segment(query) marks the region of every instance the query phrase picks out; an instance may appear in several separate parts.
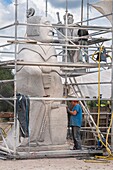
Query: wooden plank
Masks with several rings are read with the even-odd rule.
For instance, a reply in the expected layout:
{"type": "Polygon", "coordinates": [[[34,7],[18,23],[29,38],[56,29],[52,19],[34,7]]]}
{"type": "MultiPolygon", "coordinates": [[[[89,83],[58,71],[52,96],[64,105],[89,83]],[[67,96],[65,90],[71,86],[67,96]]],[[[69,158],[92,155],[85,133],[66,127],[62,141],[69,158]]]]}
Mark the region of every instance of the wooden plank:
{"type": "Polygon", "coordinates": [[[14,114],[11,112],[0,112],[0,118],[14,118],[14,114]]]}

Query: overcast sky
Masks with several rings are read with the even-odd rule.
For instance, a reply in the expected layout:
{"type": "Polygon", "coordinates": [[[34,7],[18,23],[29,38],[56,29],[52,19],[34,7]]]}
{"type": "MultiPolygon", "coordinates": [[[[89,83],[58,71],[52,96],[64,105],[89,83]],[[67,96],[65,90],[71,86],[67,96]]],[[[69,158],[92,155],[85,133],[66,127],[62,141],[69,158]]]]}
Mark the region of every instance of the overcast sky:
{"type": "MultiPolygon", "coordinates": [[[[11,21],[11,18],[14,19],[13,11],[14,5],[15,0],[0,0],[0,8],[2,11],[3,15],[3,22],[5,17],[6,20],[7,22],[7,19],[11,21]]],[[[48,0],[48,13],[49,17],[50,15],[54,17],[52,18],[57,19],[53,16],[55,15],[56,15],[55,11],[61,11],[62,14],[63,10],[65,14],[66,2],[66,0],[48,0]]],[[[34,7],[38,14],[45,14],[45,8],[46,0],[28,0],[28,6],[30,7],[34,7]]],[[[75,16],[79,14],[80,14],[81,1],[83,0],[67,0],[68,11],[70,12],[71,11],[73,12],[74,10],[75,16]]],[[[18,9],[22,8],[21,9],[21,14],[20,13],[19,11],[19,15],[24,14],[23,15],[24,16],[25,16],[24,13],[25,13],[26,4],[27,0],[17,0],[17,1],[19,5],[18,4],[18,9]],[[23,9],[24,11],[22,11],[23,9]]],[[[100,1],[98,0],[89,0],[89,3],[94,3],[100,1]]],[[[84,10],[85,10],[87,2],[87,0],[84,0],[83,2],[84,6],[84,10]]],[[[23,18],[24,20],[24,17],[22,17],[20,16],[21,20],[23,18]]],[[[1,19],[2,19],[2,17],[0,18],[1,19]]],[[[2,22],[1,20],[0,23],[1,22],[2,22]]]]}
{"type": "MultiPolygon", "coordinates": [[[[14,23],[15,15],[15,0],[0,0],[0,8],[1,12],[0,17],[0,26],[2,27],[8,25],[6,24],[10,24],[14,23]]],[[[59,12],[60,14],[61,21],[63,22],[63,15],[65,14],[66,8],[66,0],[48,0],[48,16],[52,23],[57,23],[57,19],[56,12],[59,12]]],[[[81,18],[81,0],[67,0],[68,12],[72,13],[74,16],[74,22],[79,22],[81,18]]],[[[36,13],[36,15],[40,15],[45,16],[45,8],[46,0],[28,0],[28,6],[29,8],[32,7],[35,9],[36,13]]],[[[27,0],[17,0],[18,4],[18,21],[21,22],[26,22],[26,4],[27,0]]],[[[108,22],[106,18],[103,23],[103,19],[99,19],[101,20],[89,22],[92,25],[104,25],[104,26],[109,24],[109,20],[108,22]]],[[[14,28],[13,30],[12,27],[9,29],[1,30],[0,33],[0,35],[10,35],[14,36],[14,28]]],[[[89,12],[90,18],[101,15],[101,14],[94,9],[95,8],[90,7],[90,11],[89,12]]],[[[84,20],[87,19],[87,0],[84,0],[84,20]]],[[[24,36],[25,34],[25,27],[18,27],[19,32],[19,36],[24,36]]],[[[92,3],[99,2],[99,0],[89,0],[90,5],[92,3]]],[[[0,44],[1,44],[5,41],[2,39],[0,39],[0,44]]]]}
{"type": "MultiPolygon", "coordinates": [[[[60,8],[58,7],[62,8],[65,8],[66,2],[66,0],[48,0],[49,4],[50,2],[51,4],[54,8],[60,8]]],[[[71,8],[75,8],[80,6],[81,2],[81,0],[67,0],[68,7],[71,8]]],[[[3,3],[8,4],[12,3],[14,1],[12,0],[2,0],[3,3]]],[[[89,3],[94,3],[100,0],[89,0],[89,3]]],[[[84,5],[86,5],[87,1],[88,0],[84,0],[84,5]]],[[[18,1],[19,3],[19,0],[18,1]]]]}
{"type": "MultiPolygon", "coordinates": [[[[14,4],[15,0],[0,0],[0,7],[1,11],[0,20],[0,25],[7,23],[9,23],[13,21],[14,19],[14,4]]],[[[66,0],[48,0],[48,17],[50,17],[53,23],[57,21],[56,12],[60,12],[61,17],[61,21],[65,13],[66,7],[66,0]]],[[[81,2],[82,0],[67,0],[68,13],[69,12],[73,13],[73,14],[75,18],[76,22],[80,21],[81,13],[81,2]]],[[[45,8],[46,0],[28,0],[28,5],[29,9],[31,7],[35,8],[36,14],[39,15],[45,15],[45,8]]],[[[26,12],[26,4],[27,0],[17,0],[18,4],[18,17],[20,21],[24,21],[25,20],[26,12]]],[[[86,11],[87,6],[87,2],[89,1],[90,4],[93,3],[99,2],[100,0],[83,0],[84,7],[84,19],[86,19],[87,15],[87,9],[86,11]]],[[[90,9],[90,13],[92,13],[92,9],[90,9]]],[[[97,11],[95,10],[93,9],[93,11],[97,11]]],[[[94,15],[95,14],[91,15],[94,16],[94,15]]]]}
{"type": "MultiPolygon", "coordinates": [[[[57,8],[61,7],[59,8],[65,8],[66,4],[66,1],[64,0],[55,0],[57,1],[53,0],[48,0],[48,2],[50,2],[53,7],[57,8]]],[[[68,0],[67,2],[68,8],[72,8],[77,9],[75,8],[80,7],[81,3],[81,0],[68,0]]],[[[89,0],[89,3],[94,3],[100,1],[98,0],[89,0]]],[[[85,6],[87,4],[87,0],[85,0],[83,2],[85,6]]]]}

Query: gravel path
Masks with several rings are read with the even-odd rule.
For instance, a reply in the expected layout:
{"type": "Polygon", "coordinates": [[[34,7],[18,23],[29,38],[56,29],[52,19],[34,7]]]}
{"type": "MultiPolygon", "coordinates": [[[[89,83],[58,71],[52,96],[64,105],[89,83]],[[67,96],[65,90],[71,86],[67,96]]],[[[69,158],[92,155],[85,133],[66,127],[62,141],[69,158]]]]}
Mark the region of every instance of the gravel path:
{"type": "Polygon", "coordinates": [[[78,160],[75,158],[63,158],[57,159],[59,158],[52,159],[54,158],[48,159],[43,158],[45,159],[41,159],[23,160],[15,160],[17,161],[11,160],[12,161],[6,160],[0,160],[0,170],[113,170],[113,161],[109,161],[109,163],[87,163],[83,160],[78,160]]]}

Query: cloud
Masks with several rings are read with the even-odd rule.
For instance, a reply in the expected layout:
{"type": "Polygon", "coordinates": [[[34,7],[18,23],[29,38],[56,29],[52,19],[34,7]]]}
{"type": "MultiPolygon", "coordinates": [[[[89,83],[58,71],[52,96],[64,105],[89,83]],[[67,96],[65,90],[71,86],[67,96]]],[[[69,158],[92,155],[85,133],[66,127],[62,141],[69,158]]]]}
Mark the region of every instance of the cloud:
{"type": "MultiPolygon", "coordinates": [[[[55,8],[65,8],[66,6],[66,0],[58,0],[56,1],[50,0],[47,1],[55,8]]],[[[67,0],[67,5],[69,9],[75,9],[80,7],[81,5],[81,0],[67,0]]],[[[94,3],[100,1],[98,0],[90,0],[90,3],[94,3]]],[[[87,5],[87,0],[83,0],[84,7],[85,6],[87,5]]]]}
{"type": "MultiPolygon", "coordinates": [[[[0,18],[0,28],[4,28],[2,27],[7,26],[14,23],[15,21],[15,0],[12,0],[12,2],[8,0],[7,1],[6,3],[6,0],[4,1],[5,0],[0,0],[0,7],[1,11],[0,18]],[[6,4],[7,3],[7,6],[6,4]]],[[[10,37],[14,37],[15,35],[15,27],[13,26],[5,29],[0,30],[0,40],[0,45],[7,44],[7,40],[8,41],[14,38],[9,38],[10,37]],[[1,37],[2,36],[8,36],[8,38],[2,38],[1,37]]],[[[19,23],[25,23],[27,19],[26,18],[26,0],[19,0],[18,3],[17,10],[18,8],[17,13],[17,19],[19,23]]],[[[37,0],[32,0],[30,1],[29,2],[29,8],[32,7],[36,10],[36,15],[40,15],[44,16],[45,15],[44,4],[44,0],[38,0],[38,4],[37,5],[37,0]]],[[[26,32],[26,26],[18,26],[18,36],[20,37],[24,37],[24,36],[26,32]]],[[[6,52],[6,49],[9,49],[9,47],[7,47],[3,49],[5,49],[6,52]]],[[[3,48],[0,49],[0,50],[1,51],[3,48]]]]}
{"type": "MultiPolygon", "coordinates": [[[[58,0],[56,1],[50,0],[47,2],[51,3],[52,6],[56,8],[65,8],[66,6],[66,0],[58,0]]],[[[76,0],[71,0],[68,2],[67,3],[68,8],[76,8],[80,6],[80,0],[74,1],[76,0]]]]}
{"type": "MultiPolygon", "coordinates": [[[[1,11],[0,18],[0,27],[7,26],[5,25],[11,24],[15,22],[15,6],[14,4],[15,0],[0,0],[0,7],[1,11]],[[7,2],[7,6],[6,4],[7,2]]],[[[61,21],[63,22],[63,16],[65,13],[65,4],[66,0],[48,0],[48,14],[49,20],[53,23],[57,23],[57,17],[56,12],[59,12],[60,14],[61,21]]],[[[68,0],[68,12],[72,13],[74,16],[74,22],[79,22],[81,19],[81,0],[68,0]]],[[[29,0],[28,6],[34,8],[36,12],[34,13],[37,15],[45,16],[45,9],[46,1],[44,0],[29,0]]],[[[17,5],[18,11],[18,20],[21,24],[21,22],[25,23],[27,19],[26,18],[26,0],[18,0],[18,7],[17,5]]],[[[1,31],[0,29],[0,35],[3,35],[14,36],[15,31],[15,27],[10,27],[12,28],[5,29],[1,31]]],[[[23,38],[26,32],[26,27],[24,26],[18,26],[18,36],[23,38]]],[[[92,21],[91,20],[90,25],[100,25],[102,24],[103,26],[107,23],[104,18],[103,20],[99,21],[98,20],[92,21]],[[104,20],[105,22],[102,21],[104,20]]],[[[95,10],[96,9],[91,8],[89,14],[90,12],[90,18],[96,17],[97,16],[101,14],[95,10]]],[[[84,0],[84,20],[87,19],[87,12],[86,8],[87,0],[84,0]]],[[[7,39],[0,38],[0,45],[6,43],[9,38],[7,39]]],[[[90,3],[94,3],[100,0],[89,0],[90,3]]]]}

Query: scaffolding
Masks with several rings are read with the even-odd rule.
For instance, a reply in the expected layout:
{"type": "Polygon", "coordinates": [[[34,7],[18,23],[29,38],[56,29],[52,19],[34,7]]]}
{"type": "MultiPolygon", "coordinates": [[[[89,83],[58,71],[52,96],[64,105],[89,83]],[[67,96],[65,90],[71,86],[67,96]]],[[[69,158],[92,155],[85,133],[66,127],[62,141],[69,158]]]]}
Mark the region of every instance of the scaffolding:
{"type": "MultiPolygon", "coordinates": [[[[93,134],[91,140],[95,140],[97,144],[97,138],[98,136],[96,130],[97,125],[95,124],[96,118],[92,117],[98,113],[91,113],[87,105],[86,101],[97,101],[98,98],[84,97],[79,88],[81,84],[87,85],[89,83],[77,83],[75,77],[88,74],[94,72],[96,68],[98,68],[98,60],[92,60],[92,55],[91,53],[97,50],[97,48],[105,42],[109,42],[113,41],[113,28],[109,26],[90,26],[89,22],[106,16],[101,16],[89,19],[89,7],[90,5],[88,0],[87,1],[87,20],[83,22],[83,2],[82,0],[81,15],[81,20],[79,23],[68,25],[67,21],[68,11],[68,4],[66,0],[66,9],[65,13],[66,19],[66,24],[51,24],[55,31],[59,28],[65,28],[65,35],[59,32],[63,37],[62,42],[64,43],[60,43],[58,37],[57,39],[57,34],[53,42],[50,42],[52,47],[53,45],[57,51],[57,56],[65,56],[65,62],[57,63],[42,63],[18,61],[17,59],[18,51],[18,44],[24,44],[29,43],[34,44],[38,42],[31,40],[29,40],[23,36],[19,38],[18,33],[19,26],[25,27],[29,24],[25,23],[20,23],[18,20],[18,7],[19,3],[18,0],[15,0],[15,19],[14,23],[0,28],[0,32],[5,29],[14,27],[14,36],[0,36],[0,38],[8,39],[7,43],[0,45],[1,48],[6,47],[13,46],[14,51],[0,51],[1,54],[10,54],[13,56],[13,60],[1,61],[0,64],[1,67],[10,68],[14,70],[14,80],[1,80],[0,83],[6,83],[14,81],[14,97],[4,97],[0,95],[0,101],[5,101],[10,103],[10,101],[14,101],[14,122],[11,124],[14,124],[14,147],[13,151],[8,148],[7,144],[0,128],[0,133],[5,142],[6,148],[8,153],[13,153],[15,159],[17,156],[17,148],[16,144],[17,138],[17,116],[16,112],[17,88],[17,79],[16,74],[17,66],[21,65],[26,66],[44,66],[51,67],[49,66],[60,67],[61,72],[59,76],[63,77],[64,81],[65,97],[60,98],[40,97],[30,97],[30,100],[33,101],[37,100],[38,101],[66,101],[64,102],[70,101],[76,99],[80,101],[86,120],[83,128],[82,126],[82,131],[85,132],[85,137],[88,141],[88,135],[89,133],[93,134]],[[79,37],[74,37],[74,39],[69,38],[67,33],[68,29],[76,29],[74,28],[86,30],[92,32],[87,36],[90,37],[87,45],[80,45],[78,42],[79,37]],[[67,58],[69,50],[70,51],[74,49],[80,51],[88,56],[88,61],[79,62],[73,63],[69,63],[67,58]],[[100,35],[104,35],[112,32],[112,37],[106,38],[99,37],[100,35]],[[71,88],[74,94],[68,94],[67,88],[71,88]],[[63,55],[61,52],[64,47],[65,52],[63,55]],[[88,53],[84,50],[84,49],[88,49],[88,53]],[[84,25],[85,22],[88,25],[84,25]]],[[[102,114],[105,124],[97,129],[98,133],[102,135],[106,133],[106,129],[108,125],[110,113],[104,113],[102,114]],[[104,129],[105,131],[101,130],[104,129]]],[[[113,71],[113,64],[112,66],[113,60],[108,63],[100,63],[100,68],[103,70],[110,67],[113,71]]],[[[111,113],[113,112],[113,95],[112,93],[111,98],[101,98],[99,94],[99,100],[105,101],[111,101],[112,104],[111,113]]],[[[113,45],[111,46],[104,47],[111,52],[113,57],[113,45]]],[[[113,141],[112,134],[113,128],[112,130],[110,136],[111,144],[111,148],[113,148],[113,141]]],[[[112,88],[113,84],[113,79],[112,77],[111,82],[101,82],[104,84],[110,83],[112,88]]],[[[26,5],[26,9],[27,13],[29,8],[28,4],[28,0],[27,0],[26,5]]],[[[47,0],[46,3],[46,11],[45,9],[46,17],[48,12],[47,5],[47,0]]],[[[99,84],[98,83],[91,83],[93,84],[99,84]]],[[[113,72],[111,76],[113,77],[113,72]]],[[[47,43],[43,43],[45,45],[47,43]]],[[[38,43],[41,44],[42,46],[42,43],[38,43]]],[[[112,14],[107,14],[110,15],[112,14]]],[[[112,91],[113,92],[113,88],[112,91]]]]}

